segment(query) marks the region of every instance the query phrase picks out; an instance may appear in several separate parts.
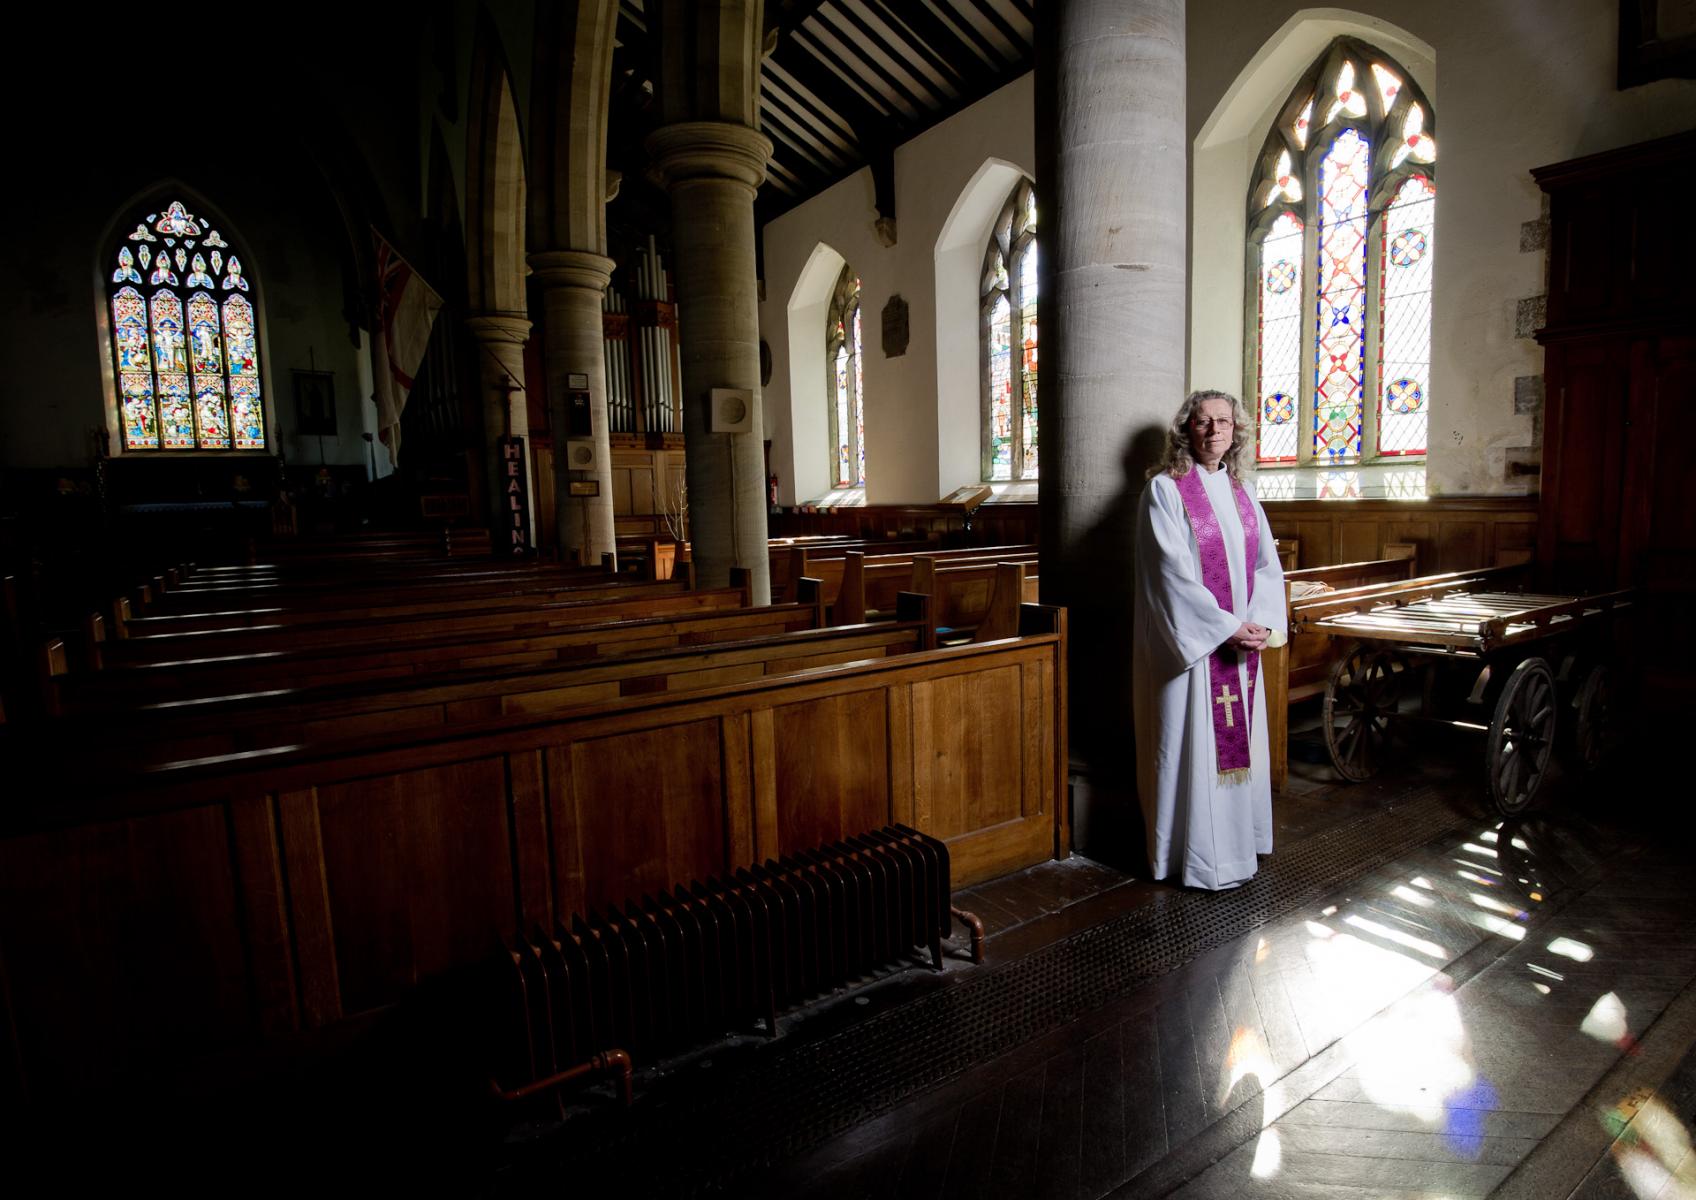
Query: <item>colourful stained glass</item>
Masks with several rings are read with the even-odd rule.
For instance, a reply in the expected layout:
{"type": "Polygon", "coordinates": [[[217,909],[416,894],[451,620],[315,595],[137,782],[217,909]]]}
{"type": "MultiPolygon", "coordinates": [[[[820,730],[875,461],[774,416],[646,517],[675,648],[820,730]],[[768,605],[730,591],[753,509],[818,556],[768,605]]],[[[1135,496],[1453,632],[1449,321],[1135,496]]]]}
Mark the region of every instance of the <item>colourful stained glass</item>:
{"type": "Polygon", "coordinates": [[[1356,88],[1356,72],[1353,63],[1345,61],[1338,74],[1335,90],[1335,97],[1322,124],[1327,125],[1340,116],[1363,117],[1367,111],[1366,95],[1356,88]]]}
{"type": "Polygon", "coordinates": [[[1420,104],[1411,104],[1403,121],[1402,140],[1392,157],[1392,168],[1411,158],[1415,163],[1428,164],[1435,160],[1437,149],[1435,139],[1424,132],[1424,113],[1420,104]]]}
{"type": "Polygon", "coordinates": [[[1435,187],[1425,175],[1415,175],[1400,187],[1382,220],[1383,255],[1380,315],[1380,377],[1384,382],[1378,418],[1378,453],[1385,455],[1423,454],[1426,450],[1430,384],[1435,187]]]}
{"type": "Polygon", "coordinates": [[[194,449],[196,444],[193,410],[190,400],[188,376],[184,373],[169,373],[159,372],[157,376],[159,411],[162,446],[167,449],[194,449]]]}
{"type": "Polygon", "coordinates": [[[155,367],[160,374],[185,372],[187,368],[186,348],[182,302],[175,293],[160,290],[154,294],[151,301],[151,318],[155,367]]]}
{"type": "Polygon", "coordinates": [[[1369,144],[1359,131],[1350,128],[1338,135],[1320,164],[1318,182],[1320,207],[1315,367],[1314,457],[1327,462],[1354,460],[1360,456],[1364,399],[1367,256],[1366,251],[1369,144]]]}
{"type": "Polygon", "coordinates": [[[1314,99],[1310,96],[1299,113],[1293,125],[1293,133],[1298,146],[1305,149],[1310,129],[1314,99]]]}
{"type": "Polygon", "coordinates": [[[1038,244],[1032,239],[1019,257],[1019,275],[1021,370],[1023,388],[1021,422],[1021,478],[1034,478],[1038,469],[1037,404],[1038,343],[1038,244]]]}
{"type": "Polygon", "coordinates": [[[246,292],[250,287],[247,281],[242,275],[242,270],[239,260],[232,254],[228,260],[228,270],[221,285],[223,290],[237,289],[246,292]]]}
{"type": "Polygon", "coordinates": [[[1294,421],[1300,374],[1301,290],[1304,225],[1294,214],[1284,213],[1271,225],[1260,246],[1260,294],[1258,299],[1257,392],[1261,413],[1257,459],[1262,462],[1294,462],[1297,456],[1297,430],[1294,421]]]}
{"type": "Polygon", "coordinates": [[[214,281],[206,272],[206,264],[203,256],[197,253],[193,259],[193,270],[185,280],[185,287],[201,287],[210,288],[214,286],[214,281]]]}
{"type": "Polygon", "coordinates": [[[121,247],[118,256],[118,265],[112,276],[112,283],[128,283],[142,284],[142,279],[139,273],[135,270],[134,259],[128,247],[121,247]]]}
{"type": "Polygon", "coordinates": [[[990,407],[990,476],[991,480],[1010,480],[1012,476],[1012,403],[1011,304],[1004,294],[997,297],[991,310],[989,327],[990,407]]]}
{"type": "Polygon", "coordinates": [[[1399,76],[1382,64],[1374,63],[1371,69],[1378,87],[1384,110],[1388,111],[1393,104],[1402,87],[1402,82],[1399,76]]]}
{"type": "Polygon", "coordinates": [[[857,451],[856,482],[863,484],[865,480],[865,453],[862,356],[861,351],[862,341],[861,310],[857,303],[853,312],[852,326],[854,379],[853,402],[853,419],[857,451]]]}
{"type": "Polygon", "coordinates": [[[154,234],[148,230],[144,222],[138,224],[134,232],[129,235],[128,240],[142,242],[153,242],[157,240],[154,234]]]}
{"type": "Polygon", "coordinates": [[[231,444],[225,395],[222,350],[217,302],[205,292],[197,292],[190,297],[188,308],[190,359],[193,378],[198,439],[201,449],[225,449],[231,444]]]}
{"type": "Polygon", "coordinates": [[[1282,150],[1279,155],[1273,173],[1273,181],[1269,186],[1262,206],[1268,206],[1281,198],[1293,203],[1300,203],[1303,194],[1300,181],[1297,177],[1288,150],[1282,150]]]}
{"type": "Polygon", "coordinates": [[[837,470],[837,485],[848,485],[852,480],[850,469],[851,446],[848,434],[850,417],[849,378],[849,352],[845,341],[838,349],[834,363],[835,381],[836,425],[838,432],[836,452],[837,470]]]}
{"type": "Polygon", "coordinates": [[[252,307],[243,297],[235,296],[225,300],[223,306],[223,320],[228,372],[232,377],[257,374],[257,350],[252,307]]]}
{"type": "Polygon", "coordinates": [[[230,379],[231,414],[235,449],[265,449],[263,414],[258,378],[250,376],[230,379]]]}
{"type": "Polygon", "coordinates": [[[154,227],[161,233],[180,235],[199,235],[201,230],[195,218],[185,210],[184,205],[179,201],[173,201],[158,219],[154,227]]]}
{"type": "Polygon", "coordinates": [[[151,365],[146,308],[142,295],[132,287],[123,287],[112,297],[113,325],[113,337],[119,372],[137,371],[150,373],[151,365]]]}
{"type": "Polygon", "coordinates": [[[145,270],[150,266],[151,260],[151,250],[145,245],[138,247],[138,254],[141,266],[145,270]]]}
{"type": "Polygon", "coordinates": [[[222,271],[223,259],[221,252],[213,249],[210,258],[212,271],[215,275],[222,271]]]}
{"type": "Polygon", "coordinates": [[[205,238],[204,245],[208,247],[219,247],[228,248],[228,243],[223,240],[215,228],[205,238]]]}
{"type": "Polygon", "coordinates": [[[157,448],[159,442],[151,373],[145,372],[121,372],[119,376],[120,405],[123,422],[125,447],[132,450],[157,448]]]}
{"type": "Polygon", "coordinates": [[[167,253],[161,252],[155,260],[155,266],[149,279],[150,284],[154,286],[160,286],[168,284],[174,286],[178,284],[178,277],[171,269],[171,263],[167,253]]]}

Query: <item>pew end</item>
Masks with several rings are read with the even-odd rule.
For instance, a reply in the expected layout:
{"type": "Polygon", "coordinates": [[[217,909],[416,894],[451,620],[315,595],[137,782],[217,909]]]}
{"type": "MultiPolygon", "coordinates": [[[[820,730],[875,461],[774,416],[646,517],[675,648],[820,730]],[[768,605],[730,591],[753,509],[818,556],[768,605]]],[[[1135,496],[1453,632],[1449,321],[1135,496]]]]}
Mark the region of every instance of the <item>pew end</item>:
{"type": "Polygon", "coordinates": [[[825,628],[825,606],[822,581],[817,578],[803,575],[793,578],[791,582],[794,595],[794,601],[798,606],[813,609],[812,628],[825,628]]]}
{"type": "Polygon", "coordinates": [[[1017,636],[1019,632],[1020,608],[1024,602],[1026,563],[1000,563],[996,565],[993,587],[988,610],[973,639],[977,643],[1017,636]]]}
{"type": "Polygon", "coordinates": [[[932,650],[936,648],[936,634],[934,624],[931,618],[932,602],[931,594],[904,590],[897,595],[896,618],[898,622],[919,622],[922,629],[922,650],[932,650]]]}
{"type": "Polygon", "coordinates": [[[729,571],[729,586],[739,590],[742,598],[741,606],[745,608],[752,606],[752,569],[742,566],[732,566],[729,571]]]}
{"type": "Polygon", "coordinates": [[[866,619],[865,588],[865,555],[863,551],[847,551],[844,555],[842,581],[834,612],[833,623],[841,625],[865,623],[866,619]]]}
{"type": "Polygon", "coordinates": [[[123,640],[129,637],[128,623],[131,616],[131,603],[129,598],[124,596],[114,597],[111,606],[111,629],[114,640],[123,640]]]}
{"type": "Polygon", "coordinates": [[[69,661],[65,644],[61,638],[55,637],[50,639],[39,648],[37,656],[37,677],[43,710],[48,716],[57,717],[62,711],[59,681],[69,674],[69,661]]]}

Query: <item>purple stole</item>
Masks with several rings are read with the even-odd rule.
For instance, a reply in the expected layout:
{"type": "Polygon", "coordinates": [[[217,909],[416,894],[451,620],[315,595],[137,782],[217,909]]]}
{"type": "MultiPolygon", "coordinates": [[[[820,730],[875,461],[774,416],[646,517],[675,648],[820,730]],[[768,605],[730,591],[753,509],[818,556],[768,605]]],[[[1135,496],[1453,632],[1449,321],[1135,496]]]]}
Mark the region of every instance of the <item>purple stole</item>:
{"type": "MultiPolygon", "coordinates": [[[[1244,782],[1249,778],[1252,691],[1258,672],[1258,652],[1247,652],[1247,687],[1245,695],[1232,694],[1239,681],[1237,666],[1242,654],[1224,643],[1209,654],[1209,693],[1218,771],[1222,785],[1244,782]]],[[[1224,612],[1234,613],[1233,593],[1223,532],[1202,480],[1202,468],[1196,466],[1175,480],[1199,550],[1202,582],[1224,612]]],[[[1245,537],[1245,579],[1248,592],[1247,600],[1252,600],[1260,531],[1252,501],[1239,481],[1230,481],[1245,537]]]]}

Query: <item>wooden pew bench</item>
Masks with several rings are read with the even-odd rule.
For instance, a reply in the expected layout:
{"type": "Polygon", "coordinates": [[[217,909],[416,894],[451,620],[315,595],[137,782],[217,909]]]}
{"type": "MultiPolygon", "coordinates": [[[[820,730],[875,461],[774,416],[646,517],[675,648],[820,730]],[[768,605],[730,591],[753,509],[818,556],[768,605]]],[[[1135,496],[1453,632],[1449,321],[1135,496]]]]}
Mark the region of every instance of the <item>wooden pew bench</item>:
{"type": "MultiPolygon", "coordinates": [[[[1273,789],[1282,791],[1288,780],[1289,706],[1323,692],[1336,652],[1328,636],[1320,634],[1294,634],[1284,647],[1266,651],[1262,659],[1262,677],[1266,692],[1269,747],[1273,789]]],[[[1293,625],[1293,607],[1305,590],[1316,589],[1332,593],[1402,582],[1413,577],[1416,564],[1412,545],[1397,557],[1289,571],[1285,573],[1286,613],[1293,625]]]]}
{"type": "Polygon", "coordinates": [[[812,667],[882,658],[924,649],[926,624],[917,621],[848,628],[817,629],[659,652],[592,659],[542,668],[494,669],[392,680],[333,682],[314,687],[141,704],[123,711],[120,721],[104,714],[57,722],[50,732],[67,754],[76,746],[97,745],[107,759],[139,764],[253,751],[287,745],[309,746],[391,730],[431,728],[504,715],[562,710],[585,705],[601,706],[626,696],[678,692],[735,683],[812,667]]]}
{"type": "Polygon", "coordinates": [[[931,556],[919,556],[914,563],[911,590],[930,597],[931,616],[939,644],[954,644],[1005,636],[1009,627],[1016,625],[1018,607],[1035,589],[1037,560],[1033,550],[1028,557],[1011,561],[1000,559],[971,559],[939,560],[931,556]],[[979,634],[986,622],[989,626],[987,638],[979,634]]]}
{"type": "MultiPolygon", "coordinates": [[[[832,619],[846,624],[885,618],[893,613],[897,594],[903,591],[925,590],[915,587],[914,563],[922,555],[898,553],[870,555],[851,550],[844,555],[840,579],[832,602],[828,581],[825,589],[832,619]]],[[[922,556],[946,566],[1008,561],[1036,562],[1036,546],[1020,546],[963,548],[943,551],[924,550],[922,556]]]]}
{"type": "Polygon", "coordinates": [[[481,961],[504,935],[700,879],[717,876],[898,821],[945,840],[959,887],[1037,863],[1066,848],[1063,612],[1040,610],[1049,630],[1006,641],[770,675],[738,685],[628,697],[598,708],[515,715],[339,741],[334,746],[182,763],[46,789],[23,781],[0,816],[0,935],[9,986],[1,1073],[24,1104],[72,1103],[127,1079],[150,1095],[170,1094],[200,1072],[259,1077],[345,1044],[424,981],[481,961]]]}
{"type": "Polygon", "coordinates": [[[42,650],[40,672],[47,712],[112,711],[142,703],[364,679],[403,678],[446,671],[545,665],[613,655],[709,644],[819,627],[821,610],[815,602],[746,609],[740,605],[740,592],[727,592],[733,602],[717,611],[594,621],[550,631],[506,631],[433,638],[399,645],[389,643],[191,656],[175,661],[104,666],[101,670],[72,672],[64,643],[55,640],[42,650]]]}

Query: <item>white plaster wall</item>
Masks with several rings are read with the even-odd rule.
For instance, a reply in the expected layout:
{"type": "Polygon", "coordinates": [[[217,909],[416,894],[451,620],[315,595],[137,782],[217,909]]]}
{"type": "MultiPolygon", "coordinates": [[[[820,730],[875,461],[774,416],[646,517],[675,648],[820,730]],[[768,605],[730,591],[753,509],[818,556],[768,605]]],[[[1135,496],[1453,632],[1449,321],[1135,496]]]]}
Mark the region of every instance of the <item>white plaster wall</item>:
{"type": "Polygon", "coordinates": [[[1028,74],[897,149],[894,159],[898,244],[887,249],[876,240],[871,173],[865,169],[768,224],[764,230],[765,296],[760,326],[774,358],[772,380],[765,392],[766,426],[782,504],[805,502],[821,494],[828,462],[822,401],[822,313],[816,323],[820,361],[818,397],[799,395],[791,385],[791,296],[821,242],[852,264],[862,281],[868,503],[927,503],[979,476],[977,374],[975,364],[976,278],[983,247],[974,250],[967,282],[973,356],[967,400],[956,390],[944,406],[938,403],[937,247],[960,196],[989,160],[999,160],[1029,175],[1034,160],[1034,90],[1028,74]],[[899,293],[909,304],[910,334],[906,354],[885,359],[881,346],[881,313],[888,298],[899,293]]]}
{"type": "Polygon", "coordinates": [[[1533,340],[1514,336],[1517,301],[1544,293],[1544,254],[1519,251],[1520,226],[1541,216],[1541,197],[1530,168],[1696,127],[1696,82],[1665,81],[1622,92],[1615,90],[1617,5],[1613,0],[1539,0],[1538,4],[1432,0],[1419,5],[1362,2],[1355,10],[1308,8],[1259,0],[1215,0],[1188,6],[1188,109],[1193,155],[1191,385],[1242,388],[1244,207],[1248,172],[1276,109],[1299,74],[1335,34],[1350,31],[1399,57],[1429,95],[1436,111],[1439,252],[1435,274],[1433,403],[1428,470],[1433,494],[1505,494],[1535,489],[1534,481],[1504,479],[1504,452],[1534,444],[1532,417],[1513,412],[1513,380],[1542,370],[1542,352],[1533,340]]]}

